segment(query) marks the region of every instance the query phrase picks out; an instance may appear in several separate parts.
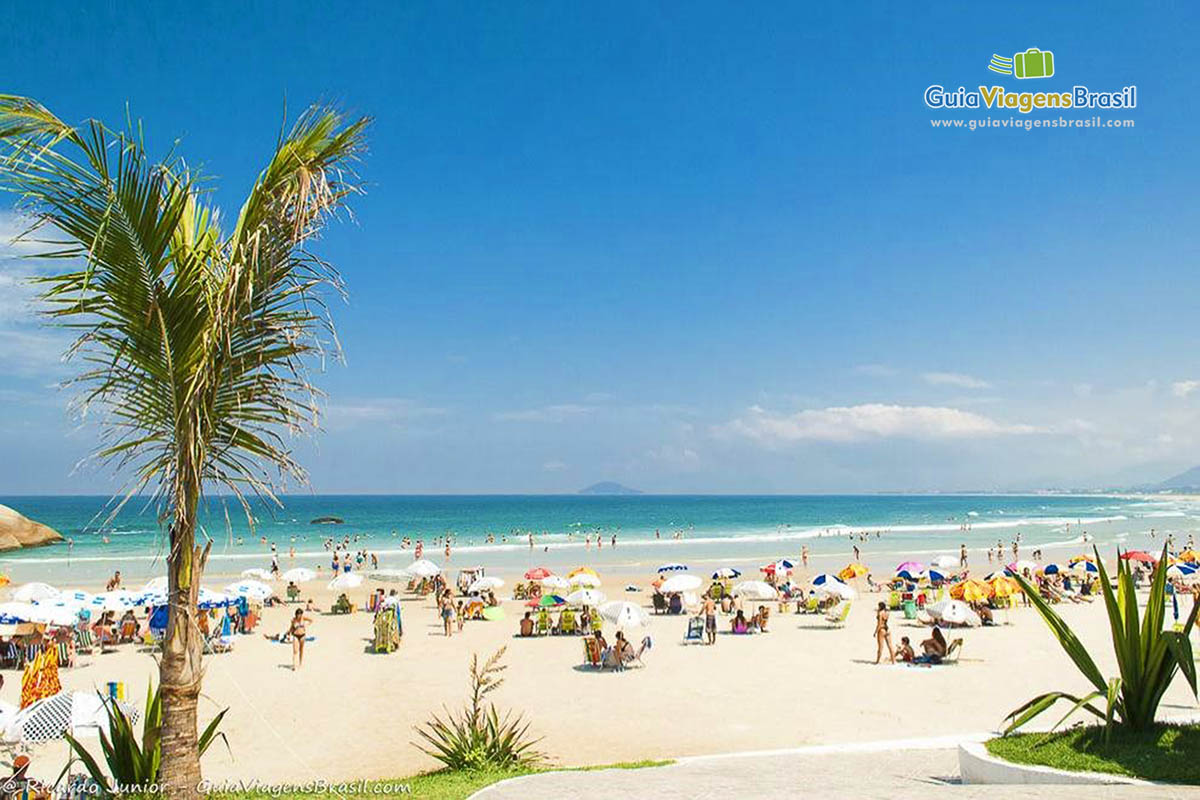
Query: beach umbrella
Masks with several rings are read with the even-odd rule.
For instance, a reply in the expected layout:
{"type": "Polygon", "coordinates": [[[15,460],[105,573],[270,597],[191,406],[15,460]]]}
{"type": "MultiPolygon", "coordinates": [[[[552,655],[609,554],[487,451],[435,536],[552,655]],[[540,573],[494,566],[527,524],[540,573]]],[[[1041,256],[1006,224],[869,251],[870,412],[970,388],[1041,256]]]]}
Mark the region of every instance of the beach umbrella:
{"type": "Polygon", "coordinates": [[[94,595],[87,607],[91,610],[105,612],[109,611],[118,612],[137,607],[143,600],[143,596],[124,590],[116,590],[109,592],[105,592],[94,595]]]}
{"type": "Polygon", "coordinates": [[[950,596],[955,599],[960,599],[969,603],[976,602],[987,599],[992,593],[991,586],[978,580],[968,579],[953,585],[950,589],[950,596]]]}
{"type": "Polygon", "coordinates": [[[601,581],[596,575],[587,573],[580,573],[569,580],[570,584],[576,586],[587,588],[595,588],[601,585],[601,581]]]}
{"type": "Polygon", "coordinates": [[[169,585],[167,576],[160,576],[150,580],[143,586],[142,591],[145,594],[164,594],[168,591],[169,585]]]}
{"type": "Polygon", "coordinates": [[[26,603],[53,598],[59,596],[59,590],[47,584],[39,582],[31,582],[23,585],[14,590],[12,594],[12,598],[15,602],[26,603]]]}
{"type": "Polygon", "coordinates": [[[40,603],[34,605],[30,621],[53,626],[67,627],[75,625],[79,621],[80,607],[72,603],[66,603],[49,601],[40,603]]]}
{"type": "Polygon", "coordinates": [[[1051,563],[1042,568],[1042,573],[1049,575],[1059,574],[1068,571],[1068,567],[1057,563],[1051,563]]]}
{"type": "Polygon", "coordinates": [[[582,567],[582,566],[574,569],[567,573],[567,578],[573,578],[581,574],[589,574],[598,577],[596,571],[588,567],[582,567]]]}
{"type": "MultiPolygon", "coordinates": [[[[370,572],[366,576],[372,581],[387,583],[405,583],[414,577],[411,573],[403,569],[383,569],[370,572]]],[[[294,580],[287,577],[292,573],[302,571],[310,574],[312,571],[299,568],[295,570],[291,570],[283,576],[285,579],[294,580]]]]}
{"type": "Polygon", "coordinates": [[[712,579],[716,580],[721,579],[730,579],[738,577],[741,575],[740,571],[732,567],[722,567],[712,573],[712,579]]]}
{"type": "Polygon", "coordinates": [[[753,580],[739,582],[733,588],[733,594],[751,600],[771,600],[776,599],[777,595],[775,588],[764,582],[753,580]]]}
{"type": "Polygon", "coordinates": [[[761,571],[772,575],[791,571],[794,567],[794,563],[787,559],[780,559],[760,568],[761,571]]]}
{"type": "Polygon", "coordinates": [[[925,569],[924,565],[915,561],[904,561],[896,567],[896,574],[899,575],[904,572],[915,574],[921,572],[925,569]]]}
{"type": "Polygon", "coordinates": [[[926,606],[926,612],[933,618],[949,624],[964,625],[976,627],[982,624],[978,615],[966,602],[953,600],[945,600],[926,606]]]}
{"type": "Polygon", "coordinates": [[[842,583],[841,579],[834,575],[827,573],[822,573],[813,578],[812,583],[813,587],[819,587],[829,582],[842,583]]]}
{"type": "Polygon", "coordinates": [[[1021,590],[1019,584],[1012,578],[1004,575],[1000,575],[989,581],[993,594],[997,597],[1002,598],[1018,594],[1021,590]]]}
{"type": "Polygon", "coordinates": [[[1026,559],[1022,559],[1013,562],[1007,565],[1007,569],[1014,574],[1023,574],[1025,570],[1029,570],[1031,573],[1035,572],[1039,569],[1039,565],[1035,562],[1026,559]]]}
{"type": "Polygon", "coordinates": [[[856,593],[854,589],[844,583],[838,582],[828,582],[819,587],[820,594],[836,597],[845,600],[851,600],[856,597],[856,593]]]}
{"type": "Polygon", "coordinates": [[[420,559],[415,561],[406,568],[406,571],[413,576],[421,578],[431,578],[441,572],[441,568],[428,559],[420,559]]]}
{"type": "Polygon", "coordinates": [[[533,598],[526,605],[532,607],[549,608],[564,605],[566,602],[564,598],[555,594],[544,595],[539,598],[533,598]]]}
{"type": "Polygon", "coordinates": [[[531,569],[524,573],[524,579],[529,580],[540,581],[553,574],[551,571],[544,567],[539,566],[531,569]]]}
{"type": "Polygon", "coordinates": [[[928,574],[923,570],[900,570],[895,576],[911,582],[917,582],[928,579],[928,574]]]}
{"type": "Polygon", "coordinates": [[[225,586],[225,593],[231,595],[239,597],[243,597],[261,602],[272,596],[273,590],[266,584],[256,580],[245,580],[225,586]]]}
{"type": "Polygon", "coordinates": [[[842,571],[838,573],[838,577],[843,580],[850,580],[860,577],[869,573],[868,569],[865,565],[855,562],[847,565],[842,571]]]}
{"type": "Polygon", "coordinates": [[[483,592],[500,588],[505,585],[504,579],[496,577],[481,577],[472,582],[468,588],[468,592],[483,592]]]}
{"type": "Polygon", "coordinates": [[[1188,549],[1178,554],[1180,560],[1190,564],[1200,563],[1200,554],[1191,549],[1188,549]]]}
{"type": "Polygon", "coordinates": [[[288,570],[282,574],[281,579],[285,581],[296,583],[303,583],[315,579],[316,575],[315,571],[311,569],[303,567],[297,567],[288,570]]]}
{"type": "Polygon", "coordinates": [[[680,563],[669,563],[661,565],[657,569],[657,573],[680,572],[685,571],[689,569],[687,565],[680,563]]]}
{"type": "Polygon", "coordinates": [[[926,576],[930,581],[937,582],[943,582],[948,579],[948,575],[938,569],[931,568],[926,572],[926,576]]]}
{"type": "Polygon", "coordinates": [[[995,580],[1002,577],[1009,577],[1009,572],[1006,570],[998,570],[990,573],[983,577],[983,581],[990,583],[995,580]]]}
{"type": "Polygon", "coordinates": [[[231,597],[223,593],[212,590],[202,586],[198,595],[198,608],[205,609],[224,607],[236,602],[236,598],[231,597]]]}
{"type": "Polygon", "coordinates": [[[344,573],[334,578],[327,586],[329,590],[337,591],[357,588],[363,583],[364,579],[362,575],[357,573],[344,573]]]}
{"type": "Polygon", "coordinates": [[[13,601],[13,602],[0,603],[0,624],[13,624],[30,621],[35,613],[34,606],[26,602],[13,601]]]}
{"type": "Polygon", "coordinates": [[[944,569],[952,569],[960,565],[960,560],[954,556],[946,555],[940,555],[931,560],[931,566],[938,567],[944,569]]]}
{"type": "Polygon", "coordinates": [[[645,626],[649,620],[649,614],[641,607],[633,603],[625,601],[611,601],[599,607],[599,611],[603,619],[612,623],[618,628],[637,627],[645,626]]]}
{"type": "Polygon", "coordinates": [[[596,607],[604,603],[607,599],[604,593],[598,590],[585,588],[574,591],[565,598],[567,602],[572,605],[583,605],[596,607]]]}
{"type": "Polygon", "coordinates": [[[1094,562],[1094,558],[1092,556],[1084,555],[1079,555],[1069,559],[1068,564],[1073,566],[1081,562],[1094,562]]]}
{"type": "Polygon", "coordinates": [[[51,601],[56,601],[75,604],[81,607],[85,606],[90,602],[94,595],[86,591],[79,589],[67,589],[61,591],[57,598],[51,598],[51,601]]]}
{"type": "Polygon", "coordinates": [[[250,578],[265,581],[273,580],[273,577],[269,570],[261,568],[249,568],[241,572],[241,577],[246,578],[250,578]]]}
{"type": "Polygon", "coordinates": [[[1174,564],[1166,568],[1166,577],[1175,580],[1184,580],[1189,578],[1197,573],[1197,569],[1184,564],[1174,564]]]}
{"type": "Polygon", "coordinates": [[[1157,559],[1144,551],[1138,551],[1127,551],[1119,555],[1119,558],[1130,561],[1136,561],[1151,564],[1157,563],[1157,559]]]}
{"type": "Polygon", "coordinates": [[[1072,570],[1077,573],[1084,574],[1098,574],[1099,570],[1097,565],[1091,561],[1078,561],[1072,565],[1072,570]]]}
{"type": "Polygon", "coordinates": [[[663,582],[659,588],[662,593],[669,593],[691,591],[699,587],[701,583],[701,579],[697,576],[689,574],[678,574],[668,578],[663,582]]]}
{"type": "Polygon", "coordinates": [[[539,581],[544,588],[553,589],[569,589],[572,582],[558,575],[549,575],[539,581]]]}

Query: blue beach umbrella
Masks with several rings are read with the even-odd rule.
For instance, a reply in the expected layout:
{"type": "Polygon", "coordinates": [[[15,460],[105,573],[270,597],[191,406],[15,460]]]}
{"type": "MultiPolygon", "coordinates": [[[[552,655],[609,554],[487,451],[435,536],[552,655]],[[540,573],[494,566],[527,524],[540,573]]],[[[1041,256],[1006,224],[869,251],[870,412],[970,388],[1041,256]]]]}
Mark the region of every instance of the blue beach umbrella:
{"type": "Polygon", "coordinates": [[[827,573],[821,573],[812,580],[812,586],[820,587],[829,584],[835,585],[844,583],[835,575],[827,573]]]}
{"type": "Polygon", "coordinates": [[[1166,570],[1166,576],[1171,579],[1184,579],[1193,575],[1197,572],[1197,568],[1184,564],[1175,564],[1170,566],[1166,570]]]}
{"type": "Polygon", "coordinates": [[[685,571],[689,570],[688,566],[680,563],[670,563],[659,566],[657,570],[658,573],[677,572],[685,571]]]}
{"type": "Polygon", "coordinates": [[[930,581],[937,582],[943,582],[947,580],[947,575],[938,569],[930,568],[926,574],[930,581]]]}
{"type": "Polygon", "coordinates": [[[1050,575],[1059,574],[1068,570],[1069,568],[1063,565],[1055,563],[1052,563],[1045,566],[1043,569],[1044,574],[1050,575]]]}
{"type": "Polygon", "coordinates": [[[927,576],[924,570],[913,570],[905,569],[898,572],[896,576],[911,582],[918,582],[923,578],[927,576]]]}

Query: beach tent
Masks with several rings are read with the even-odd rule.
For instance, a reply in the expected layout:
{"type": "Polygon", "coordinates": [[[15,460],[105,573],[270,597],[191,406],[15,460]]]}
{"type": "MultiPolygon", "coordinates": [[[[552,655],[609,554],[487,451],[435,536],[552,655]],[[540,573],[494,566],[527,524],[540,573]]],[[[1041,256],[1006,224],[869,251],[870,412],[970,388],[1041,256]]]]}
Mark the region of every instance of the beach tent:
{"type": "Polygon", "coordinates": [[[524,573],[524,579],[529,580],[540,581],[553,574],[551,571],[544,567],[539,566],[531,569],[524,573]]]}
{"type": "Polygon", "coordinates": [[[296,567],[283,573],[281,577],[282,580],[299,584],[313,580],[316,576],[315,570],[303,567],[296,567]]]}
{"type": "Polygon", "coordinates": [[[549,575],[539,580],[542,587],[550,589],[569,589],[572,582],[560,576],[553,575],[549,575]]]}
{"type": "Polygon", "coordinates": [[[601,591],[594,589],[579,589],[570,594],[565,598],[568,604],[579,606],[588,606],[597,607],[607,601],[606,595],[601,591]]]}
{"type": "Polygon", "coordinates": [[[570,585],[577,586],[584,588],[596,588],[601,585],[601,581],[596,575],[588,573],[579,573],[570,579],[570,585]]]}
{"type": "Polygon", "coordinates": [[[690,568],[686,565],[681,563],[670,563],[661,565],[657,569],[657,573],[679,572],[686,571],[690,568]]]}
{"type": "Polygon", "coordinates": [[[406,570],[410,575],[420,578],[431,578],[441,572],[441,568],[427,559],[418,559],[408,566],[406,570]]]}
{"type": "Polygon", "coordinates": [[[612,623],[618,628],[637,627],[645,626],[649,621],[649,614],[641,607],[633,603],[625,601],[612,601],[600,606],[599,610],[602,618],[612,623]]]}
{"type": "Polygon", "coordinates": [[[723,579],[732,579],[740,576],[741,572],[735,568],[731,567],[722,567],[712,573],[712,579],[716,580],[723,579]]]}
{"type": "Polygon", "coordinates": [[[751,580],[741,582],[735,585],[732,590],[732,594],[751,600],[773,600],[777,598],[777,592],[774,587],[762,581],[751,580]]]}
{"type": "Polygon", "coordinates": [[[31,582],[23,585],[14,590],[12,594],[12,600],[16,602],[26,603],[58,597],[60,593],[59,590],[47,584],[39,582],[31,582]]]}
{"type": "Polygon", "coordinates": [[[666,593],[685,592],[697,589],[701,583],[701,579],[697,576],[689,574],[677,574],[666,579],[659,588],[661,592],[666,593]]]}

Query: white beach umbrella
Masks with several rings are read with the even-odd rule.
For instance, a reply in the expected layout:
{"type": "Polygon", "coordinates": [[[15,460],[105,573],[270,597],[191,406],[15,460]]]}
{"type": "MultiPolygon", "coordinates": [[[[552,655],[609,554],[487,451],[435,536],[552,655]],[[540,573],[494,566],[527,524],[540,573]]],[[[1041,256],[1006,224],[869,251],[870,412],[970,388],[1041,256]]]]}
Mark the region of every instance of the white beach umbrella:
{"type": "Polygon", "coordinates": [[[580,573],[569,579],[570,585],[586,588],[595,588],[601,586],[601,581],[596,575],[589,573],[580,573]]]}
{"type": "Polygon", "coordinates": [[[334,591],[357,588],[363,583],[363,575],[355,573],[343,573],[335,578],[328,584],[327,588],[334,591]]]}
{"type": "Polygon", "coordinates": [[[12,594],[13,601],[21,603],[26,603],[58,597],[60,593],[58,589],[47,584],[39,582],[31,582],[23,585],[14,590],[12,594]]]}
{"type": "Polygon", "coordinates": [[[316,575],[315,571],[311,569],[303,567],[297,567],[288,570],[282,574],[281,579],[285,581],[296,583],[303,583],[315,579],[316,575]]]}
{"type": "Polygon", "coordinates": [[[733,594],[751,600],[772,600],[777,598],[777,592],[773,587],[762,581],[750,580],[738,583],[733,588],[733,594]]]}
{"type": "Polygon", "coordinates": [[[583,605],[595,607],[599,606],[607,600],[606,595],[601,591],[594,589],[580,589],[571,593],[565,598],[568,604],[573,605],[583,605]]]}
{"type": "Polygon", "coordinates": [[[628,601],[611,601],[600,606],[599,610],[602,618],[612,623],[618,628],[635,627],[645,626],[649,621],[649,615],[642,607],[628,601]]]}
{"type": "Polygon", "coordinates": [[[232,583],[225,587],[225,593],[231,595],[259,601],[264,601],[274,593],[271,587],[266,584],[256,580],[245,580],[240,582],[232,583]]]}
{"type": "MultiPolygon", "coordinates": [[[[201,587],[198,596],[198,607],[202,609],[208,609],[227,606],[234,602],[236,598],[231,597],[223,593],[212,590],[206,587],[201,587]]],[[[165,595],[160,603],[156,603],[156,606],[166,602],[165,595]]]]}
{"type": "Polygon", "coordinates": [[[255,567],[241,571],[241,577],[256,579],[264,581],[268,581],[273,579],[273,577],[269,570],[255,567]]]}
{"type": "Polygon", "coordinates": [[[572,582],[565,578],[555,575],[549,575],[538,582],[545,588],[557,590],[570,588],[572,582]]]}
{"type": "Polygon", "coordinates": [[[1196,569],[1184,564],[1175,564],[1167,567],[1165,573],[1167,578],[1173,580],[1186,580],[1195,577],[1197,573],[1196,569]]]}
{"type": "Polygon", "coordinates": [[[14,601],[12,602],[0,603],[0,624],[11,624],[30,621],[35,613],[35,608],[30,603],[14,601]]]}
{"type": "Polygon", "coordinates": [[[1008,569],[1018,574],[1022,574],[1027,569],[1032,573],[1036,572],[1039,568],[1039,565],[1035,562],[1030,560],[1022,559],[1009,564],[1008,569]]]}
{"type": "Polygon", "coordinates": [[[931,561],[931,566],[947,569],[958,567],[960,563],[960,559],[950,555],[943,554],[936,557],[931,561]]]}
{"type": "Polygon", "coordinates": [[[824,595],[836,597],[845,600],[851,600],[856,597],[856,593],[853,588],[843,583],[836,583],[830,582],[818,587],[819,592],[824,595]]]}
{"type": "Polygon", "coordinates": [[[828,573],[821,573],[813,578],[811,582],[813,586],[818,588],[828,583],[845,583],[835,575],[828,573]]]}
{"type": "Polygon", "coordinates": [[[142,592],[148,594],[164,594],[168,591],[169,583],[167,576],[159,576],[148,581],[143,587],[142,592]]]}
{"type": "Polygon", "coordinates": [[[468,592],[483,592],[500,588],[505,585],[505,581],[498,577],[481,577],[472,582],[468,588],[468,592]]]}
{"type": "Polygon", "coordinates": [[[712,579],[732,579],[740,576],[741,572],[735,568],[726,566],[715,570],[712,574],[712,579]]]}
{"type": "Polygon", "coordinates": [[[74,604],[51,602],[46,602],[33,605],[33,611],[30,621],[54,626],[72,626],[78,622],[80,614],[80,607],[74,604]]]}
{"type": "Polygon", "coordinates": [[[691,591],[699,587],[701,583],[701,579],[697,576],[689,574],[677,574],[668,578],[660,585],[659,590],[664,593],[669,593],[691,591]]]}
{"type": "Polygon", "coordinates": [[[928,605],[925,609],[929,616],[937,620],[950,624],[966,625],[976,627],[981,625],[981,621],[977,613],[964,601],[949,599],[928,605]]]}
{"type": "Polygon", "coordinates": [[[51,601],[60,601],[66,603],[74,603],[81,607],[86,606],[94,596],[92,593],[79,589],[63,589],[57,598],[52,598],[51,601]]]}
{"type": "Polygon", "coordinates": [[[428,559],[420,559],[415,561],[406,568],[407,572],[416,577],[423,578],[430,578],[440,573],[442,569],[428,559]]]}
{"type": "Polygon", "coordinates": [[[113,612],[120,612],[137,607],[142,602],[143,596],[126,590],[115,590],[108,592],[104,592],[93,596],[87,607],[90,611],[113,612]]]}

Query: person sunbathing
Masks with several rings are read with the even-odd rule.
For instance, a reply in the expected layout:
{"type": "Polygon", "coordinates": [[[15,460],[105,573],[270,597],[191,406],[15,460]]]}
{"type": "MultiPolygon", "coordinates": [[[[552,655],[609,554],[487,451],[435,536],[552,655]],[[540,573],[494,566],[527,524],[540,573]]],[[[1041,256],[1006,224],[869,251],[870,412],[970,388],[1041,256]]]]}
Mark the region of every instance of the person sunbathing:
{"type": "Polygon", "coordinates": [[[520,623],[520,630],[519,635],[523,637],[530,637],[534,635],[534,622],[531,617],[531,612],[527,611],[520,623]]]}
{"type": "Polygon", "coordinates": [[[914,663],[923,663],[936,664],[940,663],[947,653],[948,646],[940,628],[935,625],[929,639],[924,640],[921,644],[923,652],[921,656],[914,659],[914,663]]]}

